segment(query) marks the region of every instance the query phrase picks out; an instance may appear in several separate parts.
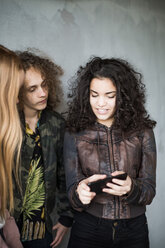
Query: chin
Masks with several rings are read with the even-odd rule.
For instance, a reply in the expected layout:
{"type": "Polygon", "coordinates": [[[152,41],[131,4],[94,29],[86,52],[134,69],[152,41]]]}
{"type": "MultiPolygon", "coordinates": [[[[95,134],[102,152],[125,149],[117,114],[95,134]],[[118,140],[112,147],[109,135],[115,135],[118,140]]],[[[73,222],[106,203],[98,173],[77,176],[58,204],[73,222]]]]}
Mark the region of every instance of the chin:
{"type": "Polygon", "coordinates": [[[39,107],[36,109],[40,111],[43,110],[47,107],[46,103],[45,105],[39,107]]]}
{"type": "Polygon", "coordinates": [[[107,118],[107,116],[103,117],[104,116],[98,116],[97,118],[103,121],[105,121],[109,119],[109,115],[107,118]]]}

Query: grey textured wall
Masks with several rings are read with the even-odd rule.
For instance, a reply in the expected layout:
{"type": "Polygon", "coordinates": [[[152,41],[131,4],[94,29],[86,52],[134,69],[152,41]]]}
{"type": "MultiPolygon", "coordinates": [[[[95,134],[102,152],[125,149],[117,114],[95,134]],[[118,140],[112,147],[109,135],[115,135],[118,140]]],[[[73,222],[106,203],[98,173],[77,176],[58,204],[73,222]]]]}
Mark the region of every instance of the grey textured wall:
{"type": "MultiPolygon", "coordinates": [[[[135,65],[137,69],[143,73],[145,83],[147,87],[147,108],[152,118],[156,119],[158,123],[155,132],[157,144],[158,156],[157,183],[157,194],[152,204],[147,209],[147,213],[149,225],[151,248],[163,248],[165,241],[165,195],[164,184],[165,168],[164,164],[165,144],[165,133],[164,129],[165,111],[165,91],[164,76],[165,54],[165,2],[160,0],[70,0],[66,1],[60,0],[0,0],[0,43],[12,49],[22,50],[28,47],[34,47],[38,48],[47,54],[63,67],[65,74],[63,77],[63,83],[66,99],[67,86],[67,82],[77,69],[79,65],[85,63],[91,55],[123,57],[135,65]]],[[[65,247],[66,241],[60,247],[65,247]]],[[[65,102],[61,108],[65,109],[65,102]]]]}

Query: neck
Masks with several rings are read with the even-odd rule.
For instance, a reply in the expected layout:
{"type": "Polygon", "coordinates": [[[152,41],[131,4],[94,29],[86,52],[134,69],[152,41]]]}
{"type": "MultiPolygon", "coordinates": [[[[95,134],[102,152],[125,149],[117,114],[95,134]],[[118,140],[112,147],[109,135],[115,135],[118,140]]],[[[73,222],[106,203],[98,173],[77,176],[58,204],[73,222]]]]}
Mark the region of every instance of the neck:
{"type": "Polygon", "coordinates": [[[35,130],[35,128],[38,121],[38,117],[39,111],[37,110],[30,109],[25,107],[24,109],[25,121],[34,132],[35,130]]]}
{"type": "Polygon", "coordinates": [[[24,111],[25,119],[36,119],[34,118],[38,117],[38,115],[39,111],[37,110],[35,110],[24,108],[24,111]]]}
{"type": "Polygon", "coordinates": [[[113,122],[113,120],[107,120],[103,121],[97,120],[100,124],[107,126],[109,128],[112,126],[113,122]]]}

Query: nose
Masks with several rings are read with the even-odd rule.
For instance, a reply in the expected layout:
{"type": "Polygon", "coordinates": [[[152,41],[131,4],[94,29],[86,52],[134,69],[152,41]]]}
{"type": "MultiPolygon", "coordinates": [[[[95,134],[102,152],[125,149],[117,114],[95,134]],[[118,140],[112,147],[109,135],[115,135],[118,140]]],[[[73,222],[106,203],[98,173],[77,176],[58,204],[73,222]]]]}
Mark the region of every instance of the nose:
{"type": "Polygon", "coordinates": [[[101,107],[105,106],[106,104],[105,98],[103,97],[99,97],[98,100],[98,106],[101,107]]]}
{"type": "Polygon", "coordinates": [[[44,88],[40,87],[39,92],[39,96],[41,97],[45,97],[46,95],[46,90],[44,88]]]}

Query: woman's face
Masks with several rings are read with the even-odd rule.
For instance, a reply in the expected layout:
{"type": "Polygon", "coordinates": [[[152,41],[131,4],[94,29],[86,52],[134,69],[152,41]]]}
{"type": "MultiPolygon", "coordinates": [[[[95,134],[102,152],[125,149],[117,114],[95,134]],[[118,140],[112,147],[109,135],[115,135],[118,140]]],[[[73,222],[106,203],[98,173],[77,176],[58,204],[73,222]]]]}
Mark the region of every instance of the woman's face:
{"type": "Polygon", "coordinates": [[[112,125],[114,119],[114,115],[116,108],[116,92],[117,94],[116,86],[114,86],[113,82],[108,78],[94,78],[91,80],[90,87],[90,104],[93,111],[96,117],[98,122],[109,127],[112,125]]]}

